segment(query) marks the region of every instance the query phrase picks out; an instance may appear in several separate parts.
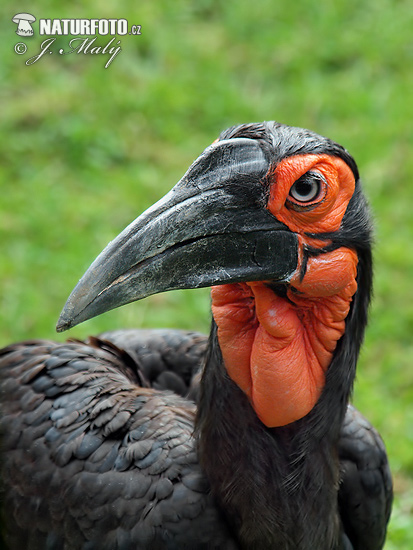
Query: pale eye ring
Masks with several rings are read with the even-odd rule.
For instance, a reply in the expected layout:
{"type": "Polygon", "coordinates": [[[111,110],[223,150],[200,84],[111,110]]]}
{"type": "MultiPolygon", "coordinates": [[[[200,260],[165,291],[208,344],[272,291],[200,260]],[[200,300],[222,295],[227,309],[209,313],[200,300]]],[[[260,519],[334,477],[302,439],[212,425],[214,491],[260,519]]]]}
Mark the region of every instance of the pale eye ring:
{"type": "Polygon", "coordinates": [[[302,176],[297,180],[295,182],[290,189],[289,196],[290,198],[299,203],[304,204],[312,202],[320,196],[323,188],[323,183],[326,184],[324,177],[318,172],[309,171],[302,176]]]}

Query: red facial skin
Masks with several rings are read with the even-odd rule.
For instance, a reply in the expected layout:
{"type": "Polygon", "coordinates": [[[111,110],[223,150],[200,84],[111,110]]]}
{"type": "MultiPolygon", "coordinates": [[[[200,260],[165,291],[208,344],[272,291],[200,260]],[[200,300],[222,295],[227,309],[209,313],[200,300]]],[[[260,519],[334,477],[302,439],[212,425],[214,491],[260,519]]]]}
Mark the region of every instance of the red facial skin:
{"type": "Polygon", "coordinates": [[[281,161],[270,176],[271,180],[270,198],[267,207],[271,213],[299,236],[299,264],[289,283],[286,298],[278,296],[263,282],[240,283],[212,287],[212,312],[218,327],[218,338],[228,374],[248,397],[259,418],[267,427],[277,427],[289,424],[307,415],[319,399],[325,383],[325,375],[337,343],[343,333],[352,298],[357,289],[357,256],[354,251],[343,247],[308,259],[303,280],[300,275],[303,246],[321,247],[327,242],[307,237],[306,233],[334,232],[338,230],[355,186],[353,172],[343,160],[325,154],[293,156],[281,161]],[[325,180],[317,197],[309,203],[302,204],[289,196],[290,188],[298,178],[309,170],[322,173],[325,180]]]}

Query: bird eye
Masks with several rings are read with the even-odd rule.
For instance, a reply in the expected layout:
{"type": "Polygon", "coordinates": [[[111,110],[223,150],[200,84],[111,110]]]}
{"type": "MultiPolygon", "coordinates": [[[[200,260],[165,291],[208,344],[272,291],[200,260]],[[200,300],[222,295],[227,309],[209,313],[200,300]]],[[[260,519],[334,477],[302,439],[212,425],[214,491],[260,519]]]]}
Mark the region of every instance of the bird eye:
{"type": "Polygon", "coordinates": [[[323,185],[326,182],[324,178],[320,173],[309,171],[299,178],[292,186],[289,193],[289,198],[296,202],[303,204],[312,202],[313,201],[320,196],[323,185]]]}

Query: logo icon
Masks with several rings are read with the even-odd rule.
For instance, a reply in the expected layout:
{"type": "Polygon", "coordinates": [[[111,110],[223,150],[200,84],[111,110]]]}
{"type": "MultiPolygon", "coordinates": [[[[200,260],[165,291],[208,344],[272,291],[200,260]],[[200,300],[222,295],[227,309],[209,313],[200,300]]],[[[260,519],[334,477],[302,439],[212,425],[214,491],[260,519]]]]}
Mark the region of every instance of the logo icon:
{"type": "Polygon", "coordinates": [[[12,18],[12,22],[18,24],[16,32],[17,36],[28,37],[33,36],[34,32],[31,23],[37,20],[33,15],[26,13],[21,13],[16,15],[12,18]]]}

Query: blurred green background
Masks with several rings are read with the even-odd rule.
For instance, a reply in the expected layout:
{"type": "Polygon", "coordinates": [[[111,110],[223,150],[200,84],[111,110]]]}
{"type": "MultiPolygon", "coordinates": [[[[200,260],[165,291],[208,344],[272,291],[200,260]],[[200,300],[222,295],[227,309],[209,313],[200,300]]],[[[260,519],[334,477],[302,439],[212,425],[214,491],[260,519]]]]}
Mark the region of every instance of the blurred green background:
{"type": "MultiPolygon", "coordinates": [[[[313,0],[290,2],[231,0],[120,1],[110,4],[102,0],[61,4],[57,1],[3,2],[0,8],[0,139],[0,343],[38,337],[63,339],[67,336],[82,338],[109,328],[171,326],[207,331],[210,322],[208,290],[174,292],[154,297],[101,316],[57,337],[53,327],[71,289],[96,255],[129,222],[172,187],[199,153],[226,127],[237,123],[275,119],[288,124],[308,127],[345,145],[357,160],[376,219],[375,294],[366,341],[359,365],[354,401],[381,432],[388,447],[395,484],[396,498],[386,550],[413,548],[413,342],[413,256],[412,251],[413,157],[410,153],[413,142],[413,10],[410,1],[342,0],[327,5],[313,0]],[[11,20],[17,10],[43,18],[123,18],[142,27],[142,36],[120,36],[122,51],[106,70],[107,55],[57,54],[59,46],[67,51],[70,37],[58,37],[50,53],[28,67],[24,61],[40,52],[39,22],[34,23],[35,37],[20,39],[11,20]],[[29,46],[26,55],[16,55],[13,45],[23,41],[29,46]]],[[[105,45],[109,39],[101,37],[98,44],[105,45]]]]}

